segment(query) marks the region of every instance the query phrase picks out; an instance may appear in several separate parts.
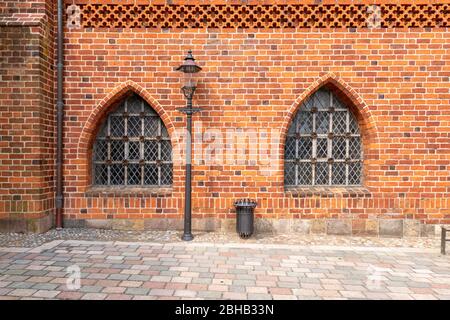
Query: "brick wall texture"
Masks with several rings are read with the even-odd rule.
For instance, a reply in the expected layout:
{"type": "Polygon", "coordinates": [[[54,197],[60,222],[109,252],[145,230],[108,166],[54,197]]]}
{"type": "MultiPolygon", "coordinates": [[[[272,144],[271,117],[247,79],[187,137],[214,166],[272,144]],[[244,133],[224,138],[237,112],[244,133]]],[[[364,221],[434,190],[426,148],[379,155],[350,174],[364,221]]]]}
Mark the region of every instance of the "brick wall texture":
{"type": "Polygon", "coordinates": [[[53,63],[53,22],[51,2],[37,1],[22,2],[14,1],[3,1],[0,5],[0,89],[0,151],[0,217],[9,218],[21,226],[17,230],[25,229],[38,231],[40,227],[32,223],[25,227],[26,221],[51,216],[54,206],[54,130],[53,63]]]}
{"type": "MultiPolygon", "coordinates": [[[[214,28],[164,25],[156,28],[132,25],[121,28],[106,26],[88,27],[85,20],[81,26],[66,28],[65,34],[64,211],[66,220],[182,218],[184,201],[184,164],[175,158],[172,189],[128,192],[93,192],[91,185],[91,151],[96,129],[117,101],[131,91],[138,93],[160,114],[175,145],[179,142],[174,132],[185,127],[185,116],[176,110],[186,104],[181,92],[180,73],[174,70],[182,61],[188,50],[192,50],[202,70],[194,104],[204,110],[194,116],[195,135],[192,202],[194,219],[234,219],[233,201],[238,198],[253,198],[258,200],[257,218],[315,220],[340,219],[350,222],[353,233],[367,233],[369,223],[382,219],[398,219],[419,221],[426,224],[450,223],[450,31],[442,21],[431,26],[383,28],[375,27],[347,28],[339,25],[323,27],[295,27],[269,26],[241,28],[230,25],[214,28]],[[363,186],[357,189],[335,188],[308,188],[285,190],[283,179],[284,136],[302,101],[322,86],[328,86],[347,102],[359,121],[363,140],[364,160],[363,186]],[[200,142],[205,133],[212,130],[223,135],[228,161],[217,163],[205,163],[202,156],[212,140],[200,142]],[[251,156],[260,145],[269,146],[270,162],[254,161],[251,156]],[[249,132],[258,132],[257,140],[238,140],[249,132]],[[229,129],[237,135],[225,141],[229,129]]],[[[40,24],[29,26],[1,26],[0,102],[1,142],[0,170],[1,184],[0,216],[20,214],[26,217],[53,212],[55,114],[52,48],[51,40],[54,17],[46,3],[40,24]]],[[[400,4],[400,1],[323,1],[322,5],[400,4]]],[[[92,3],[107,4],[112,11],[119,1],[67,1],[67,5],[92,3]]],[[[186,1],[182,3],[205,5],[226,3],[222,1],[186,1]]],[[[3,1],[0,12],[4,16],[10,14],[9,4],[17,1],[3,1]]],[[[290,1],[264,1],[268,5],[284,5],[290,1]]],[[[150,1],[129,1],[129,4],[149,5],[150,1]]],[[[25,11],[38,7],[39,1],[33,1],[25,11]]],[[[446,5],[447,1],[416,3],[446,5]]],[[[448,10],[441,14],[448,22],[448,10]]],[[[174,0],[173,7],[183,5],[174,0]]],[[[168,4],[160,1],[153,4],[168,4]]]]}

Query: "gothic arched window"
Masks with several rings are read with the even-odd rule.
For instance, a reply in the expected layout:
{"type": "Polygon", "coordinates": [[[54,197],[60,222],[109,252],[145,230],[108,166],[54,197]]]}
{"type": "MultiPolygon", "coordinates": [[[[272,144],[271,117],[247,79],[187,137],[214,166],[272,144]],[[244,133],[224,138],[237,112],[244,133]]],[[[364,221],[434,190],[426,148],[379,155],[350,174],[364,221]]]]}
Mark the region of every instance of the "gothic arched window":
{"type": "Polygon", "coordinates": [[[99,130],[94,143],[93,152],[93,185],[100,186],[168,186],[172,184],[172,147],[167,130],[158,114],[137,94],[131,94],[120,103],[117,108],[107,115],[99,130]]]}
{"type": "Polygon", "coordinates": [[[333,92],[326,88],[321,88],[302,103],[288,131],[285,146],[285,158],[284,173],[286,186],[344,186],[361,185],[362,175],[362,150],[361,137],[358,122],[347,106],[336,97],[333,92]]]}

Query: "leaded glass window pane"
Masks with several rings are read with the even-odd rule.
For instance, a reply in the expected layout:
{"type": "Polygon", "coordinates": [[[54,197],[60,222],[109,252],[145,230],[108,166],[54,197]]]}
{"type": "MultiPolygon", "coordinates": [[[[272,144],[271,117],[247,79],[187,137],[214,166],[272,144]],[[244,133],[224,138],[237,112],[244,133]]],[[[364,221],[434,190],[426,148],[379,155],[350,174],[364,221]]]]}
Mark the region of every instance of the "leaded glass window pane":
{"type": "Polygon", "coordinates": [[[169,181],[172,181],[172,166],[165,164],[163,164],[160,169],[161,171],[161,184],[165,185],[169,183],[169,181]]]}
{"type": "Polygon", "coordinates": [[[158,185],[159,181],[159,172],[158,168],[154,166],[146,165],[144,169],[144,183],[148,185],[158,185]]]}
{"type": "Polygon", "coordinates": [[[132,94],[121,102],[117,108],[108,115],[101,127],[94,143],[93,154],[93,184],[104,186],[164,186],[172,184],[172,148],[168,132],[158,114],[138,95],[132,94]]]}
{"type": "Polygon", "coordinates": [[[328,163],[324,162],[317,162],[315,166],[315,184],[318,185],[325,185],[329,184],[328,178],[329,179],[328,163]]]}
{"type": "Polygon", "coordinates": [[[128,143],[128,159],[131,160],[139,160],[141,156],[140,153],[140,142],[138,141],[131,141],[129,142],[128,143]]]}
{"type": "Polygon", "coordinates": [[[303,162],[298,165],[298,180],[297,184],[303,185],[307,185],[312,183],[312,168],[311,163],[307,162],[303,162]]]}
{"type": "Polygon", "coordinates": [[[119,164],[112,164],[110,167],[110,184],[113,185],[122,185],[124,184],[125,172],[125,168],[123,165],[119,164]]]}
{"type": "Polygon", "coordinates": [[[121,140],[114,140],[110,142],[110,146],[111,154],[110,159],[113,161],[123,161],[125,158],[125,145],[123,141],[121,140]]]}
{"type": "Polygon", "coordinates": [[[292,162],[285,162],[285,185],[296,185],[296,165],[292,162]]]}
{"type": "Polygon", "coordinates": [[[329,130],[329,113],[327,112],[318,112],[316,115],[316,133],[321,134],[327,133],[329,130]]]}
{"type": "Polygon", "coordinates": [[[129,164],[127,168],[127,184],[130,185],[140,185],[141,179],[141,167],[138,165],[140,164],[129,164]]]}
{"type": "Polygon", "coordinates": [[[346,118],[348,113],[344,111],[344,112],[338,111],[340,112],[335,112],[333,115],[333,133],[338,134],[345,134],[346,130],[347,119],[346,118]]]}
{"type": "Polygon", "coordinates": [[[362,166],[361,162],[353,162],[349,164],[349,169],[348,167],[349,172],[348,176],[349,182],[349,184],[353,185],[360,184],[361,182],[361,172],[362,166]]]}
{"type": "Polygon", "coordinates": [[[103,161],[107,159],[108,157],[108,145],[106,141],[100,141],[102,140],[95,142],[94,151],[94,159],[97,160],[103,161]]]}
{"type": "Polygon", "coordinates": [[[296,157],[296,145],[297,139],[294,137],[287,137],[286,141],[285,150],[285,158],[288,159],[295,159],[296,157]]]}
{"type": "Polygon", "coordinates": [[[297,120],[299,128],[299,130],[298,131],[303,134],[311,131],[313,127],[313,118],[312,113],[308,112],[298,112],[299,116],[297,120]]]}
{"type": "Polygon", "coordinates": [[[158,158],[158,145],[159,145],[158,141],[145,141],[144,146],[144,156],[145,160],[150,161],[156,161],[158,158]]]}
{"type": "Polygon", "coordinates": [[[125,120],[123,117],[119,116],[111,116],[111,117],[108,121],[110,125],[110,135],[113,137],[122,137],[124,134],[124,130],[125,124],[124,126],[125,120]]]}
{"type": "Polygon", "coordinates": [[[316,157],[319,158],[327,158],[328,150],[328,139],[326,138],[321,138],[316,140],[316,157]]]}
{"type": "Polygon", "coordinates": [[[331,185],[360,185],[362,173],[362,149],[360,131],[356,118],[345,104],[327,88],[322,88],[304,101],[288,130],[285,146],[285,186],[331,185]]]}
{"type": "Polygon", "coordinates": [[[298,142],[298,158],[303,160],[305,159],[309,159],[312,155],[312,139],[309,137],[301,137],[297,140],[298,142]]]}
{"type": "Polygon", "coordinates": [[[345,162],[337,162],[332,164],[332,184],[335,185],[345,185],[346,183],[346,166],[345,162]]]}
{"type": "Polygon", "coordinates": [[[137,137],[141,136],[142,131],[141,118],[137,116],[129,116],[127,120],[127,135],[130,136],[137,137]]]}
{"type": "Polygon", "coordinates": [[[347,139],[344,137],[335,137],[332,142],[332,155],[334,159],[340,160],[344,160],[346,157],[346,144],[347,139]]]}
{"type": "Polygon", "coordinates": [[[95,184],[102,185],[108,184],[108,166],[103,164],[95,164],[94,166],[94,170],[95,184]]]}

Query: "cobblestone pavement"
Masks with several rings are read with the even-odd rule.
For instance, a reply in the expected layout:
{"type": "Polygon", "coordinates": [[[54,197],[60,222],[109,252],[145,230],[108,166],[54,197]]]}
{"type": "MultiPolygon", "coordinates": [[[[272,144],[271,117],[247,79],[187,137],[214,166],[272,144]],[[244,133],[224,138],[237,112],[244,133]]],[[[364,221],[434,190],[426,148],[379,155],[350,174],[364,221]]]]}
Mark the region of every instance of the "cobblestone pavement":
{"type": "Polygon", "coordinates": [[[445,299],[450,300],[450,256],[440,256],[438,249],[323,245],[291,245],[248,243],[150,243],[107,241],[55,240],[37,247],[31,248],[16,247],[0,248],[0,299],[445,299]],[[79,267],[82,284],[77,288],[76,274],[79,267]]]}
{"type": "MultiPolygon", "coordinates": [[[[284,234],[275,234],[263,233],[257,234],[249,239],[244,240],[239,238],[236,233],[232,232],[225,233],[221,232],[194,232],[195,237],[193,242],[234,243],[288,244],[301,245],[328,245],[357,246],[398,247],[431,248],[439,248],[440,244],[439,238],[428,237],[424,238],[413,237],[411,238],[390,238],[368,237],[335,236],[325,235],[304,235],[292,233],[284,234]]],[[[87,240],[118,241],[146,241],[164,243],[181,242],[181,232],[177,231],[135,231],[109,230],[82,228],[66,228],[61,230],[54,229],[42,234],[0,233],[0,247],[35,247],[54,240],[87,240]]]]}

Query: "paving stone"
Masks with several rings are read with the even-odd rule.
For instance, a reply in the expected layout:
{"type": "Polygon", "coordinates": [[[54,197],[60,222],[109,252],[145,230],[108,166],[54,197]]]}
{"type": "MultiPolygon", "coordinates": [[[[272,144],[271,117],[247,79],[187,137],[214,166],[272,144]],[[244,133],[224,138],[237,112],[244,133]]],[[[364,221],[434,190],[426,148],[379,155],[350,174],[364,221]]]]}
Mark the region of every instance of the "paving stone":
{"type": "Polygon", "coordinates": [[[146,296],[135,296],[131,299],[134,300],[155,300],[159,297],[155,296],[151,296],[150,295],[146,296]]]}
{"type": "Polygon", "coordinates": [[[281,295],[275,294],[271,297],[273,297],[273,300],[298,300],[298,297],[297,297],[293,295],[281,295]]]}
{"type": "Polygon", "coordinates": [[[12,289],[6,288],[0,288],[0,301],[3,297],[1,296],[4,296],[8,294],[10,292],[14,290],[15,289],[10,288],[12,289]]]}
{"type": "Polygon", "coordinates": [[[186,283],[191,283],[192,279],[193,278],[183,277],[174,277],[170,280],[173,282],[186,283]]]}
{"type": "Polygon", "coordinates": [[[192,283],[199,284],[210,284],[212,283],[212,279],[208,278],[195,278],[197,279],[192,279],[192,283]]]}
{"type": "Polygon", "coordinates": [[[37,290],[31,289],[15,289],[8,293],[8,295],[23,297],[29,297],[33,295],[37,290]]]}
{"type": "Polygon", "coordinates": [[[218,291],[223,292],[228,291],[228,289],[229,287],[225,285],[209,285],[208,288],[208,290],[213,291],[218,291]]]}
{"type": "Polygon", "coordinates": [[[187,284],[186,287],[187,290],[200,291],[206,291],[207,289],[207,285],[201,284],[197,284],[191,283],[193,284],[187,284]]]}
{"type": "Polygon", "coordinates": [[[125,294],[132,295],[145,295],[151,290],[148,288],[128,288],[127,290],[126,288],[125,294]]]}
{"type": "Polygon", "coordinates": [[[197,293],[196,291],[190,290],[176,290],[174,294],[176,296],[183,297],[187,297],[191,298],[196,297],[197,293]]]}
{"type": "Polygon", "coordinates": [[[268,289],[269,293],[273,295],[290,295],[292,294],[292,290],[288,288],[285,288],[273,287],[268,289]]]}
{"type": "Polygon", "coordinates": [[[85,278],[90,279],[106,279],[108,276],[108,274],[100,274],[96,273],[94,274],[90,274],[85,278]]]}
{"type": "Polygon", "coordinates": [[[272,296],[270,294],[252,293],[248,293],[248,295],[247,295],[249,300],[272,300],[272,296]]]}
{"type": "Polygon", "coordinates": [[[39,283],[32,286],[32,289],[43,290],[53,290],[57,288],[58,286],[57,284],[47,283],[39,283]]]}
{"type": "Polygon", "coordinates": [[[50,299],[55,298],[59,293],[60,295],[60,291],[50,290],[40,290],[33,294],[33,297],[46,298],[50,299]]]}
{"type": "Polygon", "coordinates": [[[411,295],[402,293],[387,293],[387,294],[391,299],[396,300],[413,300],[413,297],[411,295]]]}
{"type": "Polygon", "coordinates": [[[128,281],[123,281],[119,283],[119,286],[124,287],[130,287],[132,288],[141,287],[143,283],[142,281],[132,281],[126,280],[128,281]]]}
{"type": "Polygon", "coordinates": [[[87,293],[80,298],[83,300],[104,300],[107,296],[107,294],[101,293],[87,293]]]}
{"type": "Polygon", "coordinates": [[[120,294],[124,292],[128,289],[124,287],[105,287],[102,291],[102,293],[113,294],[120,294]]]}
{"type": "Polygon", "coordinates": [[[247,287],[246,286],[245,291],[250,294],[251,293],[256,293],[267,294],[268,291],[266,287],[247,287]]]}
{"type": "Polygon", "coordinates": [[[163,289],[151,289],[149,293],[150,295],[159,296],[169,296],[173,295],[174,291],[175,290],[163,289]]]}
{"type": "MultiPolygon", "coordinates": [[[[143,283],[142,287],[153,289],[161,289],[166,287],[166,286],[171,283],[161,282],[149,281],[143,283]]],[[[186,284],[178,284],[181,285],[183,289],[185,285],[186,284]]],[[[167,288],[170,289],[177,289],[180,287],[175,287],[177,288],[167,288]]]]}
{"type": "Polygon", "coordinates": [[[56,296],[57,299],[68,300],[77,300],[81,298],[84,294],[84,293],[72,291],[63,291],[56,296]]]}
{"type": "Polygon", "coordinates": [[[131,275],[121,274],[112,274],[108,276],[107,279],[116,280],[127,280],[130,276],[131,275]]]}
{"type": "Polygon", "coordinates": [[[315,296],[316,294],[314,290],[310,289],[293,289],[292,291],[294,295],[301,296],[315,296]]]}
{"type": "Polygon", "coordinates": [[[9,288],[24,289],[28,289],[32,287],[36,283],[28,282],[13,282],[7,287],[9,288]]]}
{"type": "Polygon", "coordinates": [[[222,296],[222,292],[220,291],[199,291],[197,294],[197,296],[202,298],[209,299],[220,299],[222,296]]]}
{"type": "Polygon", "coordinates": [[[86,285],[82,285],[79,290],[81,291],[79,292],[90,293],[98,293],[102,291],[103,289],[103,287],[99,286],[86,285]]]}
{"type": "Polygon", "coordinates": [[[238,286],[255,286],[255,281],[253,280],[244,280],[236,279],[238,280],[233,280],[233,285],[238,286]]]}
{"type": "Polygon", "coordinates": [[[362,299],[366,298],[363,292],[359,291],[354,291],[342,290],[338,292],[344,297],[347,298],[358,298],[362,299]]]}
{"type": "Polygon", "coordinates": [[[314,292],[317,296],[325,298],[341,297],[343,296],[338,292],[340,291],[334,290],[315,290],[314,292]]]}
{"type": "Polygon", "coordinates": [[[237,300],[246,300],[248,297],[246,293],[232,292],[224,292],[222,297],[224,298],[222,299],[237,300]]]}
{"type": "Polygon", "coordinates": [[[110,294],[104,299],[107,300],[131,300],[135,297],[133,295],[121,294],[110,294]]]}
{"type": "Polygon", "coordinates": [[[151,277],[147,275],[131,275],[128,279],[128,280],[135,281],[146,281],[150,280],[151,277]]]}
{"type": "Polygon", "coordinates": [[[238,293],[244,293],[246,292],[246,288],[244,286],[230,285],[232,286],[228,286],[228,291],[238,293]]]}
{"type": "Polygon", "coordinates": [[[121,281],[115,280],[100,280],[95,283],[96,286],[107,287],[117,287],[120,282],[121,281]]]}

